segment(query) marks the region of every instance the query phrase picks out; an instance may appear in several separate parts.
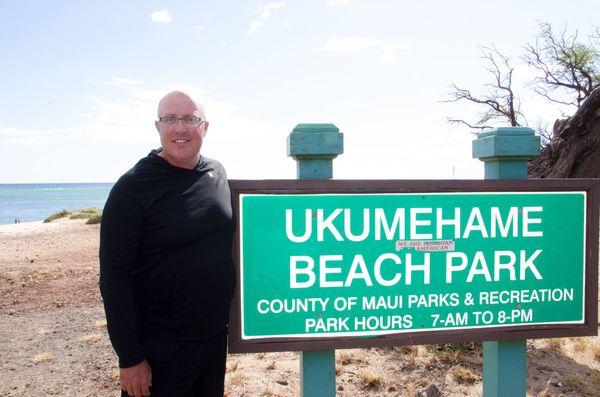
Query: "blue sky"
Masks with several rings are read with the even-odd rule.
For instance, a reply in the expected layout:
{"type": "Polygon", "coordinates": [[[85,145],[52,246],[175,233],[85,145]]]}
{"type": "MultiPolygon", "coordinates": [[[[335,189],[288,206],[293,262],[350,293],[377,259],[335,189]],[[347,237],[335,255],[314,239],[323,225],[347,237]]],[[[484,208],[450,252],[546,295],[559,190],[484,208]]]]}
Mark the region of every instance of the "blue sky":
{"type": "Polygon", "coordinates": [[[454,127],[445,122],[446,116],[470,117],[478,111],[473,106],[442,103],[451,82],[477,91],[487,78],[477,45],[494,44],[513,59],[516,66],[516,87],[524,99],[524,109],[531,122],[539,118],[552,122],[566,110],[545,104],[523,84],[534,75],[517,61],[524,44],[532,41],[541,20],[582,33],[590,32],[598,22],[599,0],[549,1],[368,1],[364,0],[212,1],[0,1],[0,46],[2,53],[0,72],[0,183],[114,181],[150,150],[158,146],[158,136],[153,125],[158,100],[171,89],[186,89],[206,103],[210,128],[202,152],[223,162],[231,178],[295,178],[295,162],[286,156],[286,137],[297,123],[332,122],[344,133],[345,153],[334,161],[334,178],[481,178],[484,166],[470,156],[472,136],[467,129],[454,127]]]}

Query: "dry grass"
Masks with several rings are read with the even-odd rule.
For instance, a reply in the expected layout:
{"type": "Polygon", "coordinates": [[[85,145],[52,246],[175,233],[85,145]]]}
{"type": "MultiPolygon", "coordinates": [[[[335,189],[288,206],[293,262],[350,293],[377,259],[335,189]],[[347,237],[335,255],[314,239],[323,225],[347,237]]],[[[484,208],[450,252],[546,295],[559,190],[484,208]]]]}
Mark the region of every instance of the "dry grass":
{"type": "Polygon", "coordinates": [[[546,339],[546,345],[548,349],[553,350],[559,352],[563,352],[563,340],[559,338],[552,338],[550,339],[546,339]]]}
{"type": "Polygon", "coordinates": [[[589,396],[597,396],[598,390],[600,390],[600,375],[593,375],[590,377],[585,377],[578,374],[574,374],[567,376],[566,381],[568,384],[579,392],[589,396]]]}
{"type": "Polygon", "coordinates": [[[589,343],[587,339],[583,337],[579,337],[577,338],[573,338],[572,340],[574,344],[573,345],[573,349],[578,352],[582,352],[586,351],[589,347],[589,343]]]}
{"type": "Polygon", "coordinates": [[[0,286],[2,286],[4,284],[8,283],[10,279],[8,277],[1,274],[0,275],[0,286]]]}
{"type": "Polygon", "coordinates": [[[600,362],[600,345],[592,345],[590,351],[591,349],[592,357],[593,357],[595,361],[600,362]]]}
{"type": "Polygon", "coordinates": [[[550,397],[550,388],[549,384],[545,384],[547,385],[537,394],[537,397],[550,397]]]}
{"type": "Polygon", "coordinates": [[[418,380],[412,380],[407,382],[405,389],[405,395],[408,397],[413,397],[418,389],[426,386],[428,382],[424,379],[420,379],[418,380]]]}
{"type": "Polygon", "coordinates": [[[418,361],[420,354],[419,346],[410,346],[410,348],[401,350],[405,353],[401,353],[399,358],[402,360],[402,368],[406,370],[410,370],[417,367],[418,361]]]}
{"type": "Polygon", "coordinates": [[[410,382],[406,384],[405,391],[405,395],[408,396],[414,396],[416,392],[416,390],[420,387],[415,384],[416,383],[410,382]]]}
{"type": "Polygon", "coordinates": [[[458,362],[459,361],[460,353],[459,351],[441,351],[437,356],[437,358],[440,362],[449,364],[453,364],[458,362]]]}
{"type": "Polygon", "coordinates": [[[85,342],[92,343],[100,341],[103,339],[103,335],[101,334],[92,334],[90,335],[85,335],[79,338],[78,339],[79,342],[85,342]]]}
{"type": "Polygon", "coordinates": [[[230,381],[231,385],[238,386],[242,385],[247,382],[249,381],[249,377],[245,374],[240,372],[237,372],[230,376],[230,381]]]}
{"type": "Polygon", "coordinates": [[[451,372],[454,378],[457,383],[462,384],[472,385],[478,381],[478,377],[469,369],[460,365],[456,365],[451,368],[451,372]]]}
{"type": "Polygon", "coordinates": [[[37,363],[45,362],[53,360],[54,357],[52,353],[48,352],[44,352],[36,355],[30,359],[32,362],[37,363]]]}
{"type": "Polygon", "coordinates": [[[469,350],[472,350],[466,344],[462,343],[457,343],[455,344],[429,345],[425,348],[432,354],[429,358],[429,363],[432,364],[440,363],[449,364],[457,364],[460,360],[461,356],[466,355],[469,350]]]}
{"type": "Polygon", "coordinates": [[[99,320],[95,321],[94,326],[97,328],[105,328],[107,327],[107,323],[105,319],[103,320],[99,320]]]}
{"type": "Polygon", "coordinates": [[[336,361],[343,365],[367,363],[369,360],[367,357],[375,350],[372,351],[368,349],[351,349],[349,350],[336,350],[336,361]]]}
{"type": "Polygon", "coordinates": [[[261,395],[267,397],[271,397],[278,396],[278,394],[273,390],[272,386],[268,385],[267,385],[263,391],[261,395]]]}
{"type": "Polygon", "coordinates": [[[372,389],[380,389],[384,382],[383,376],[371,373],[365,369],[358,374],[360,380],[365,388],[372,389]]]}
{"type": "Polygon", "coordinates": [[[340,364],[345,365],[352,364],[350,363],[354,362],[354,358],[352,354],[350,352],[346,351],[340,351],[338,355],[338,360],[340,364]]]}
{"type": "Polygon", "coordinates": [[[418,346],[414,346],[410,345],[412,346],[396,346],[392,348],[392,351],[402,356],[410,355],[413,354],[418,351],[418,346]]]}
{"type": "Polygon", "coordinates": [[[542,389],[541,389],[537,395],[534,387],[532,387],[531,392],[536,397],[551,397],[551,390],[550,386],[551,386],[552,377],[550,377],[542,389]]]}
{"type": "Polygon", "coordinates": [[[55,269],[33,270],[24,270],[19,273],[22,278],[27,278],[31,280],[45,280],[63,278],[66,276],[65,270],[60,268],[53,268],[55,269]]]}
{"type": "Polygon", "coordinates": [[[228,372],[234,372],[238,369],[239,363],[239,361],[233,361],[227,369],[228,372]]]}

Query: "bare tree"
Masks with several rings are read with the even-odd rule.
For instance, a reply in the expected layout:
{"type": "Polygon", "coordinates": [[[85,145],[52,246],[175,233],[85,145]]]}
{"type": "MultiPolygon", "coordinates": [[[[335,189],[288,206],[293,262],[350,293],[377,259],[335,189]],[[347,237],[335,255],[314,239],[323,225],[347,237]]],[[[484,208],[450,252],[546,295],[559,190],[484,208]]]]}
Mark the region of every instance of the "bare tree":
{"type": "Polygon", "coordinates": [[[546,121],[538,120],[534,129],[540,137],[541,145],[543,147],[545,146],[551,141],[553,134],[552,130],[549,129],[549,125],[546,121]]]}
{"type": "Polygon", "coordinates": [[[469,122],[463,119],[448,118],[448,122],[456,124],[462,124],[474,129],[481,129],[492,128],[489,122],[503,121],[511,126],[521,126],[527,124],[520,108],[520,102],[512,87],[512,80],[514,68],[510,64],[510,59],[499,51],[493,44],[492,46],[480,46],[481,57],[486,63],[492,81],[484,85],[484,93],[480,95],[473,95],[469,89],[461,88],[455,84],[450,85],[451,90],[448,94],[449,98],[443,102],[458,102],[467,101],[481,105],[486,109],[477,116],[476,122],[469,122]]]}
{"type": "MultiPolygon", "coordinates": [[[[585,42],[578,38],[578,33],[568,34],[565,29],[556,35],[549,23],[540,23],[540,31],[534,44],[525,45],[525,53],[522,57],[524,63],[535,69],[539,74],[530,84],[536,92],[552,103],[576,106],[573,116],[562,115],[563,118],[555,121],[550,130],[548,122],[539,121],[536,128],[542,139],[542,147],[541,155],[529,162],[529,176],[539,178],[600,177],[600,101],[600,28],[596,28],[595,32],[585,37],[585,42]]],[[[448,99],[443,102],[462,102],[466,101],[480,105],[485,108],[474,123],[461,119],[447,119],[452,123],[463,124],[474,129],[492,128],[490,124],[501,122],[505,125],[516,126],[528,125],[520,107],[520,102],[513,88],[513,68],[508,57],[503,55],[496,47],[480,47],[491,78],[490,82],[484,85],[483,95],[473,95],[470,90],[452,84],[448,99]]]]}
{"type": "Polygon", "coordinates": [[[565,29],[556,34],[549,23],[543,22],[540,26],[540,32],[537,36],[534,44],[528,44],[524,47],[526,52],[522,58],[526,64],[536,69],[541,74],[532,83],[534,91],[552,102],[565,105],[572,105],[579,108],[584,100],[589,96],[596,87],[600,86],[600,29],[596,28],[595,32],[586,37],[586,42],[580,41],[577,29],[574,34],[568,34],[565,29]]]}

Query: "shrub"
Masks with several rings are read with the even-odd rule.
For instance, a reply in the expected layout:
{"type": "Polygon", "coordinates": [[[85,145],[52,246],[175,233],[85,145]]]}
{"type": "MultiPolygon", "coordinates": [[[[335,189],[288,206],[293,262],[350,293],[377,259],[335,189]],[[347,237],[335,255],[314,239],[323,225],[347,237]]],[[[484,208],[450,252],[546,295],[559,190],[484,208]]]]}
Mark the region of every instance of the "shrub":
{"type": "Polygon", "coordinates": [[[44,220],[43,223],[48,223],[54,220],[64,217],[68,216],[72,213],[71,212],[65,209],[62,210],[51,215],[44,220]]]}
{"type": "Polygon", "coordinates": [[[86,224],[97,224],[101,223],[102,215],[92,215],[86,222],[86,224]]]}
{"type": "Polygon", "coordinates": [[[384,381],[383,376],[374,374],[365,370],[359,373],[359,378],[365,388],[375,389],[379,389],[383,385],[384,381]]]}
{"type": "Polygon", "coordinates": [[[471,385],[478,381],[477,376],[469,369],[460,365],[453,366],[451,370],[455,380],[460,384],[467,384],[471,385]]]}
{"type": "Polygon", "coordinates": [[[75,211],[70,215],[70,219],[88,219],[94,216],[101,216],[102,210],[95,208],[88,208],[84,209],[79,209],[75,211]]]}

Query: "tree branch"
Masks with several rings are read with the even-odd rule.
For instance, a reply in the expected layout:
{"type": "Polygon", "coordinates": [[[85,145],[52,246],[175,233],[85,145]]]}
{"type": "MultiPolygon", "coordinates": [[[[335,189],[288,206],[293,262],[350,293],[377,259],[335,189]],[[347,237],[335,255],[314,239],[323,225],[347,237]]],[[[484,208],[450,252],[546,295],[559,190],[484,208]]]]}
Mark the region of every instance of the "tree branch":
{"type": "MultiPolygon", "coordinates": [[[[443,102],[452,102],[467,101],[483,106],[486,110],[479,115],[479,120],[475,123],[468,123],[461,119],[459,122],[472,128],[481,128],[482,125],[490,121],[501,120],[505,120],[510,126],[521,126],[522,124],[519,119],[524,119],[520,109],[520,103],[513,90],[512,85],[512,78],[514,69],[510,64],[510,59],[499,51],[494,45],[479,47],[482,53],[480,57],[487,64],[486,68],[491,78],[491,82],[484,84],[485,92],[481,95],[473,95],[470,90],[458,87],[455,83],[450,86],[451,90],[448,94],[449,99],[443,102]]],[[[451,119],[456,123],[458,119],[451,119]]],[[[486,124],[483,128],[490,128],[486,124]]]]}
{"type": "Polygon", "coordinates": [[[541,86],[545,88],[538,88],[533,90],[554,103],[571,105],[579,107],[582,103],[600,83],[600,75],[594,71],[600,70],[600,53],[597,49],[600,32],[600,28],[596,28],[595,32],[587,37],[589,44],[583,43],[579,38],[579,34],[577,30],[570,36],[564,28],[558,35],[554,33],[549,23],[540,23],[540,32],[537,36],[534,44],[525,44],[525,54],[521,57],[525,63],[540,72],[541,76],[534,78],[530,85],[541,86]],[[572,100],[565,100],[552,93],[560,89],[565,90],[572,100]]]}
{"type": "Polygon", "coordinates": [[[461,124],[473,129],[480,129],[480,130],[493,128],[492,126],[482,125],[473,125],[461,119],[447,119],[447,123],[448,122],[452,124],[461,124]]]}

